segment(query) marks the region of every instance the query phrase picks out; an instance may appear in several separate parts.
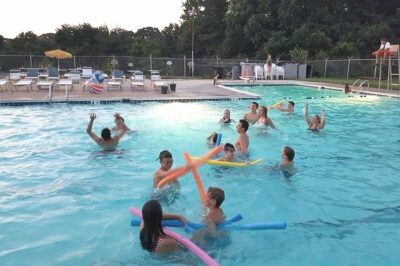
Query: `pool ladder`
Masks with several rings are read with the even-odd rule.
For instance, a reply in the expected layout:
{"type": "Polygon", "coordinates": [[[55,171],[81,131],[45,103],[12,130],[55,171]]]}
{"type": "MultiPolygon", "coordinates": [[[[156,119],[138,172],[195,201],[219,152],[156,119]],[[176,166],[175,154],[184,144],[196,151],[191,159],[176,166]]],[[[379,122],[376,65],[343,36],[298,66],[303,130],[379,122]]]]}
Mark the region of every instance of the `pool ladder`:
{"type": "Polygon", "coordinates": [[[359,90],[364,86],[362,85],[366,84],[369,86],[367,87],[369,90],[370,83],[369,85],[369,80],[365,79],[358,79],[352,84],[351,89],[353,90],[357,85],[357,88],[355,89],[359,90]]]}

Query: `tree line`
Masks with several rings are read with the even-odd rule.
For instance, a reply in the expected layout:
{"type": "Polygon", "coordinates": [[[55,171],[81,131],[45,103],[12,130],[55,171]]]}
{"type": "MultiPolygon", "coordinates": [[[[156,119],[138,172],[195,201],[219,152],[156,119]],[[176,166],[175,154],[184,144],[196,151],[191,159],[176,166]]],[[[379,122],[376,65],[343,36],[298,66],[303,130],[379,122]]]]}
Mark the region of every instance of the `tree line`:
{"type": "Polygon", "coordinates": [[[379,47],[379,38],[386,35],[391,43],[398,43],[400,35],[400,1],[396,0],[198,0],[185,0],[182,5],[183,10],[179,24],[171,24],[162,30],[152,27],[141,28],[135,32],[118,28],[110,29],[106,26],[94,27],[87,23],[78,25],[62,25],[55,32],[38,35],[30,31],[21,33],[13,39],[7,39],[0,35],[0,55],[42,55],[44,51],[58,48],[68,51],[77,56],[121,56],[146,57],[150,54],[154,57],[174,57],[191,56],[193,38],[195,58],[210,58],[214,57],[233,58],[265,59],[268,53],[285,60],[295,61],[331,58],[371,58],[371,52],[379,47]]]}

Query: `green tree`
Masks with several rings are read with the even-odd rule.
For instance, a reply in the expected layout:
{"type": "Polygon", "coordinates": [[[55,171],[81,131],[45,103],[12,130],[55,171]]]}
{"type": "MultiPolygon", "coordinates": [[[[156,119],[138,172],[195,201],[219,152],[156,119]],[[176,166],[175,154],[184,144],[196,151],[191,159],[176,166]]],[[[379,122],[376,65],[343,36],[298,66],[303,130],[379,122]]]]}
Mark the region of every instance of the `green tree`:
{"type": "Polygon", "coordinates": [[[17,35],[14,39],[10,40],[9,47],[9,53],[12,54],[27,55],[31,53],[34,54],[42,54],[43,52],[42,48],[39,47],[38,36],[31,31],[27,31],[29,32],[23,32],[17,35]]]}
{"type": "Polygon", "coordinates": [[[161,49],[162,36],[160,31],[156,28],[152,27],[146,27],[140,29],[134,34],[133,39],[133,44],[131,50],[131,54],[134,56],[147,56],[151,54],[155,57],[159,57],[162,56],[161,49]]]}

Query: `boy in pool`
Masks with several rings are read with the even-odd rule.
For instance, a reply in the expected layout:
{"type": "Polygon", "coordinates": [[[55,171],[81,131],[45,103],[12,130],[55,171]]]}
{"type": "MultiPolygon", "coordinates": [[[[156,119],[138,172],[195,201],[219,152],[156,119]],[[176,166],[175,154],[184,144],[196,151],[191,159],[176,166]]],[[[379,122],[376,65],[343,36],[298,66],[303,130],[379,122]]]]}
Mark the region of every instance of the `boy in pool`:
{"type": "Polygon", "coordinates": [[[208,232],[211,236],[215,237],[217,233],[217,230],[216,225],[223,222],[225,218],[225,216],[223,211],[220,207],[223,202],[225,198],[225,195],[223,190],[219,188],[215,187],[209,187],[207,191],[207,193],[204,200],[206,206],[208,210],[206,215],[203,221],[207,226],[208,232]]]}
{"type": "Polygon", "coordinates": [[[250,106],[250,112],[246,113],[243,117],[243,120],[247,121],[249,124],[253,124],[257,122],[259,118],[259,114],[258,114],[257,110],[259,106],[257,102],[252,102],[250,106]]]}
{"type": "Polygon", "coordinates": [[[239,132],[239,137],[235,144],[236,149],[243,154],[247,154],[249,145],[249,138],[246,132],[247,132],[248,128],[249,128],[249,124],[246,120],[242,119],[241,119],[237,125],[236,128],[238,134],[239,132]]]}
{"type": "MultiPolygon", "coordinates": [[[[173,161],[172,154],[167,150],[165,150],[159,153],[159,159],[161,166],[154,174],[153,177],[153,187],[156,188],[159,182],[166,177],[174,170],[178,169],[179,168],[173,169],[172,170],[173,161]]],[[[187,165],[180,168],[187,168],[191,167],[187,165]]]]}
{"type": "Polygon", "coordinates": [[[284,108],[283,103],[282,103],[276,107],[271,107],[271,109],[275,109],[280,111],[283,112],[293,113],[294,112],[294,108],[295,104],[293,101],[289,101],[286,109],[285,106],[284,108]]]}
{"type": "Polygon", "coordinates": [[[119,141],[125,133],[127,128],[124,123],[119,114],[115,114],[115,119],[119,121],[117,122],[122,124],[121,130],[119,131],[117,135],[113,136],[111,136],[111,130],[108,128],[104,128],[101,133],[101,137],[98,137],[92,130],[93,123],[96,118],[96,116],[94,113],[90,114],[90,121],[87,127],[86,131],[89,136],[100,146],[104,148],[104,150],[111,151],[111,150],[115,150],[117,145],[118,145],[119,141]]]}
{"type": "Polygon", "coordinates": [[[248,164],[251,162],[243,161],[235,157],[235,146],[230,143],[226,143],[224,146],[224,156],[220,158],[216,159],[219,161],[232,162],[242,162],[248,164]]]}
{"type": "Polygon", "coordinates": [[[294,168],[294,162],[293,160],[295,156],[295,152],[294,149],[288,146],[284,146],[281,152],[281,161],[279,165],[279,169],[291,175],[294,174],[295,169],[294,168]]]}

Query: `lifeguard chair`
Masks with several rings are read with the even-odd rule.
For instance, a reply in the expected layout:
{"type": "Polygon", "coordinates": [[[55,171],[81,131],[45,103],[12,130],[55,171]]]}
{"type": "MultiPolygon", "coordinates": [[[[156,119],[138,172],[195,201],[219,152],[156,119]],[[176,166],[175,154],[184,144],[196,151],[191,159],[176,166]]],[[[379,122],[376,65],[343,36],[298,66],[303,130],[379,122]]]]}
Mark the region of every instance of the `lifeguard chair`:
{"type": "MultiPolygon", "coordinates": [[[[396,45],[391,45],[390,49],[387,55],[387,57],[382,60],[380,60],[379,67],[379,79],[378,77],[379,82],[378,85],[379,89],[381,88],[382,74],[383,63],[386,58],[388,68],[387,69],[387,87],[388,91],[392,84],[393,85],[398,85],[400,90],[400,66],[399,68],[400,63],[399,46],[398,44],[396,45]]],[[[375,69],[374,78],[376,78],[377,66],[378,65],[375,65],[375,69]]]]}

